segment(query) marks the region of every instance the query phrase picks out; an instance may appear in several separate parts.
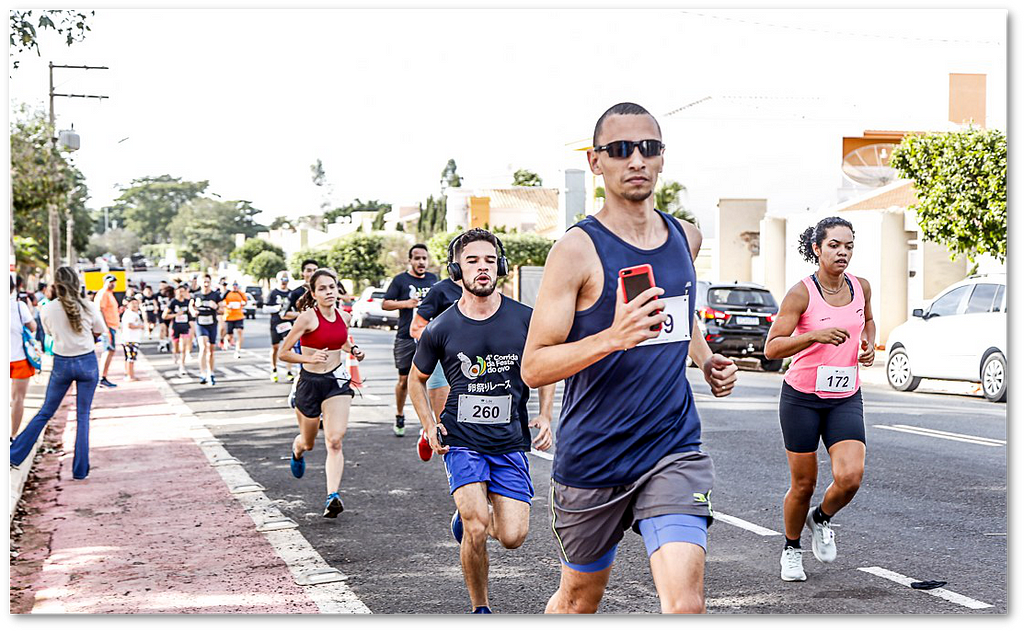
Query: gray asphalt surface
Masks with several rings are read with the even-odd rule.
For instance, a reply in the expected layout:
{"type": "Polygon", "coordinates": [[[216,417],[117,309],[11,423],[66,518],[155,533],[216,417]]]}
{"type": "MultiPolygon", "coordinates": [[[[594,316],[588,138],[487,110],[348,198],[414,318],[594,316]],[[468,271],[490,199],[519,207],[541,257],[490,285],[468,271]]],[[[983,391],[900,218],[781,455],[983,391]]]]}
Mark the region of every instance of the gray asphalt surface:
{"type": "MultiPolygon", "coordinates": [[[[782,375],[743,371],[733,396],[714,400],[699,371],[689,370],[703,424],[704,447],[714,458],[717,476],[712,502],[720,518],[711,528],[706,578],[707,607],[710,613],[1003,613],[1007,612],[1006,406],[971,397],[894,391],[872,386],[864,386],[868,452],[865,478],[858,497],[833,520],[840,556],[827,567],[812,558],[808,534],[804,535],[806,583],[784,583],[778,576],[782,543],[781,502],[789,481],[777,410],[782,375]],[[917,580],[944,580],[952,601],[859,569],[878,568],[917,580]],[[970,609],[958,595],[992,606],[970,609]]],[[[287,407],[288,383],[270,383],[268,318],[246,321],[246,349],[237,361],[230,352],[218,352],[218,386],[198,386],[198,377],[177,378],[169,355],[157,354],[153,343],[144,343],[144,352],[180,396],[279,505],[326,561],[349,576],[348,584],[373,612],[457,614],[469,611],[468,595],[462,580],[457,547],[447,527],[454,508],[439,458],[424,464],[416,455],[417,424],[411,404],[405,405],[410,428],[403,439],[392,435],[395,372],[391,352],[393,331],[358,330],[353,333],[367,357],[360,367],[367,386],[355,401],[345,445],[346,467],[341,489],[347,510],[335,521],[320,517],[325,496],[322,442],[307,457],[307,474],[301,481],[290,476],[288,450],[297,430],[293,412],[287,407]]],[[[528,540],[520,549],[510,551],[489,543],[491,608],[500,613],[539,613],[557,585],[559,568],[547,502],[551,461],[536,454],[530,458],[536,492],[528,540]]],[[[601,609],[602,613],[656,612],[660,610],[641,538],[627,532],[601,609]]],[[[830,480],[827,453],[820,449],[817,500],[830,480]]]]}

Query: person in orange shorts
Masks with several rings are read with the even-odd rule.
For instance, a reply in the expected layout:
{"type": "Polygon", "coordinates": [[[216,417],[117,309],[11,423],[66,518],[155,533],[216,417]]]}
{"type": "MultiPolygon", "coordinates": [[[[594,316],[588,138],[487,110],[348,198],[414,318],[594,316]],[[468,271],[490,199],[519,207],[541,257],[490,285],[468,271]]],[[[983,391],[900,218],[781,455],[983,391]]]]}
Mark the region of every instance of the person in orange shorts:
{"type": "Polygon", "coordinates": [[[235,359],[239,358],[242,344],[244,328],[244,307],[247,301],[246,295],[240,291],[238,281],[233,281],[231,290],[227,292],[221,304],[225,306],[225,319],[226,329],[225,340],[228,345],[235,343],[235,359]]]}
{"type": "Polygon", "coordinates": [[[11,392],[11,439],[17,434],[20,427],[24,411],[24,402],[30,378],[35,374],[33,367],[28,363],[23,345],[22,333],[23,327],[27,327],[31,332],[36,332],[36,322],[29,307],[24,301],[18,300],[14,276],[11,280],[10,311],[10,340],[11,392]]]}

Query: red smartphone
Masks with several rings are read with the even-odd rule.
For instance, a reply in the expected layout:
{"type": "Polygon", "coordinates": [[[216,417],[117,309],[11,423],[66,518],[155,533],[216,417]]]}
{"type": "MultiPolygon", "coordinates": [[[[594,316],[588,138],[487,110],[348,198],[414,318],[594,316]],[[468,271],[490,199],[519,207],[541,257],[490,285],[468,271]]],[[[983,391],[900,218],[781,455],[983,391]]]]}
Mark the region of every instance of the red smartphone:
{"type": "MultiPolygon", "coordinates": [[[[634,299],[644,291],[655,285],[653,270],[650,264],[643,264],[626,268],[619,270],[619,281],[623,291],[624,301],[628,303],[634,299]]],[[[661,323],[651,327],[652,331],[661,331],[661,323]]],[[[655,311],[656,314],[661,311],[655,311]]]]}

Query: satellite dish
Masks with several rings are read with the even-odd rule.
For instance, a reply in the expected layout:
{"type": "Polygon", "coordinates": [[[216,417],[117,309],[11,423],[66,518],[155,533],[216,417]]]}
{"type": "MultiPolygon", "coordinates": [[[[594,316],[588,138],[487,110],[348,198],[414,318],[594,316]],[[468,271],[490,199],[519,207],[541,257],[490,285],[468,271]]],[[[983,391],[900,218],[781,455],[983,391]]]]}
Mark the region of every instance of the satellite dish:
{"type": "Polygon", "coordinates": [[[842,167],[843,173],[852,181],[865,186],[874,187],[884,186],[898,179],[898,172],[889,165],[892,152],[896,145],[892,143],[877,143],[861,147],[851,152],[844,157],[842,167]]]}

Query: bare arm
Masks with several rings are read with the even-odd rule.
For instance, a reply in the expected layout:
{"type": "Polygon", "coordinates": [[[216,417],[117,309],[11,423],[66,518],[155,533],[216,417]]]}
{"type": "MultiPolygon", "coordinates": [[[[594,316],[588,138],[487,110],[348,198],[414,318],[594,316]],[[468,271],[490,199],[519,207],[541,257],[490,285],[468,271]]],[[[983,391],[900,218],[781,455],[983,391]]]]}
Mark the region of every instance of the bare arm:
{"type": "Polygon", "coordinates": [[[554,383],[538,388],[540,412],[529,424],[530,427],[539,428],[538,436],[531,442],[533,447],[540,450],[546,450],[552,446],[552,433],[550,428],[553,410],[553,403],[556,385],[554,383]]]}
{"type": "Polygon", "coordinates": [[[291,363],[324,363],[327,359],[326,349],[316,349],[312,356],[294,352],[293,348],[302,336],[314,330],[319,325],[316,316],[312,310],[307,310],[298,317],[295,324],[290,330],[281,344],[278,356],[280,360],[291,363]]]}
{"type": "Polygon", "coordinates": [[[876,335],[876,328],[871,307],[871,288],[867,280],[862,278],[858,278],[863,292],[865,304],[864,309],[864,317],[865,319],[863,331],[861,335],[861,352],[857,360],[866,367],[870,366],[874,363],[876,335]]]}
{"type": "Polygon", "coordinates": [[[443,424],[435,422],[435,417],[427,394],[426,383],[431,373],[423,373],[413,362],[408,381],[408,390],[411,401],[423,428],[429,443],[434,452],[439,455],[447,453],[450,448],[446,445],[441,445],[437,437],[437,432],[439,428],[442,434],[447,435],[447,431],[443,424]]]}
{"type": "Polygon", "coordinates": [[[765,358],[770,359],[781,359],[792,356],[808,348],[815,343],[841,344],[849,337],[849,333],[844,329],[834,327],[810,331],[800,335],[793,336],[801,316],[807,308],[809,300],[808,289],[801,281],[790,289],[783,301],[777,318],[770,329],[765,346],[765,358]]]}
{"type": "Polygon", "coordinates": [[[417,313],[414,316],[410,326],[410,336],[414,339],[419,340],[422,333],[429,322],[417,313]]]}

